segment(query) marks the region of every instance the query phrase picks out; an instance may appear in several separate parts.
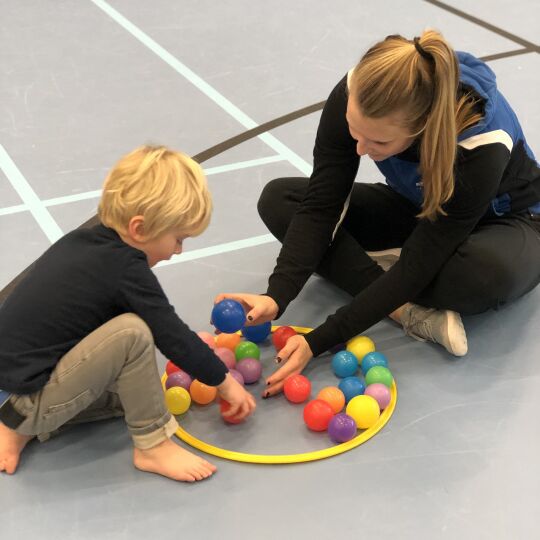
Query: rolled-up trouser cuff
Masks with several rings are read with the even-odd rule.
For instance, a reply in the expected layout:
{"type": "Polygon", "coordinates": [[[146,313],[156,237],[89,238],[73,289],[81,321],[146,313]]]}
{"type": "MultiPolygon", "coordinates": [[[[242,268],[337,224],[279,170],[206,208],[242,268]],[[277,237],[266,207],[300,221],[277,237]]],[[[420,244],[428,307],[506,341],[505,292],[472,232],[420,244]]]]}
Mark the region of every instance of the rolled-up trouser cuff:
{"type": "Polygon", "coordinates": [[[178,424],[174,416],[167,412],[161,419],[155,422],[150,426],[143,428],[134,429],[130,428],[130,431],[133,441],[135,447],[142,450],[146,450],[154,447],[172,437],[178,428],[178,424]]]}

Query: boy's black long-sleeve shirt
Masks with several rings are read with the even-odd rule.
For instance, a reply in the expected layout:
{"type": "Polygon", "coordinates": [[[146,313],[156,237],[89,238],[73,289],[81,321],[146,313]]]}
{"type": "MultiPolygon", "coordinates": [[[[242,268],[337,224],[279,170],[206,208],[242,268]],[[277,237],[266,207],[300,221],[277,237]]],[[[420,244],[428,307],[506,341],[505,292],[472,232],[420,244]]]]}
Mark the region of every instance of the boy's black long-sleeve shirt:
{"type": "MultiPolygon", "coordinates": [[[[489,126],[482,126],[485,133],[460,141],[455,164],[455,189],[451,200],[443,206],[447,215],[439,215],[435,221],[421,219],[403,247],[399,261],[387,272],[382,274],[347,304],[328,317],[324,323],[305,336],[314,357],[364,331],[407,302],[415,298],[435,277],[460,244],[465,241],[482,218],[495,208],[494,203],[506,203],[509,192],[513,203],[510,212],[522,212],[540,200],[540,171],[535,161],[527,154],[525,142],[518,140],[522,134],[513,113],[502,96],[498,93],[498,105],[505,110],[495,112],[489,126]],[[503,128],[510,123],[517,133],[515,142],[503,128]]],[[[355,141],[350,134],[345,116],[348,96],[346,76],[332,90],[322,112],[314,148],[314,166],[307,192],[289,226],[274,270],[269,279],[267,294],[277,302],[280,315],[298,294],[323,257],[332,241],[333,235],[347,207],[347,200],[354,183],[359,164],[355,141]]],[[[418,146],[414,145],[391,161],[406,170],[417,170],[418,146]]],[[[391,167],[382,172],[391,171],[398,190],[411,193],[411,199],[421,196],[414,183],[409,186],[399,186],[400,171],[391,167]]]]}
{"type": "Polygon", "coordinates": [[[18,394],[28,394],[40,390],[47,382],[58,361],[83,338],[111,319],[124,313],[134,313],[144,320],[152,332],[156,346],[167,358],[194,377],[209,385],[219,385],[224,379],[227,369],[206,344],[179,318],[149,266],[145,253],[124,243],[114,230],[98,224],[95,228],[72,231],[52,246],[40,257],[33,269],[0,307],[0,388],[18,394]]]}

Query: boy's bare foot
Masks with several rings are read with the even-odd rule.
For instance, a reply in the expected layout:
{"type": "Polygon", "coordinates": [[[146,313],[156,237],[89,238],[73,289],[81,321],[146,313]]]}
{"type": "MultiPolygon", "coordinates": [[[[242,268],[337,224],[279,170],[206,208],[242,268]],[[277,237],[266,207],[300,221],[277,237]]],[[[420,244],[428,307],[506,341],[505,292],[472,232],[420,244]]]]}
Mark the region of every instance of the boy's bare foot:
{"type": "Polygon", "coordinates": [[[33,437],[19,434],[15,431],[0,423],[0,472],[4,471],[9,474],[13,474],[16,470],[19,462],[19,458],[22,451],[26,445],[33,437]]]}
{"type": "Polygon", "coordinates": [[[169,439],[152,448],[145,450],[134,448],[134,464],[136,468],[145,471],[163,475],[174,480],[181,481],[193,482],[205,479],[212,475],[217,469],[216,467],[205,460],[177,445],[169,439]]]}

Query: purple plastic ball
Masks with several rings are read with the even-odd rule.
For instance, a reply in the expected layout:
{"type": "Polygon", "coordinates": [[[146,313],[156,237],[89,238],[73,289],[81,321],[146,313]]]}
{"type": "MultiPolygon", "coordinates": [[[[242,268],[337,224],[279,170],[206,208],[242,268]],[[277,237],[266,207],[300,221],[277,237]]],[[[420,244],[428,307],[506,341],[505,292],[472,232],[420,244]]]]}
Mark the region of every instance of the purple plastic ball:
{"type": "Polygon", "coordinates": [[[388,387],[381,383],[374,383],[367,386],[364,394],[369,395],[375,399],[378,403],[381,410],[384,410],[389,404],[391,399],[391,395],[390,391],[388,387]]]}
{"type": "Polygon", "coordinates": [[[233,351],[227,348],[223,347],[219,347],[214,350],[214,352],[227,367],[230,370],[235,368],[236,364],[236,360],[235,355],[233,351]]]}
{"type": "Polygon", "coordinates": [[[251,384],[257,382],[261,376],[262,372],[262,365],[257,359],[253,358],[244,358],[238,362],[236,366],[236,370],[240,372],[244,379],[245,384],[251,384]]]}
{"type": "Polygon", "coordinates": [[[328,426],[328,432],[330,437],[334,442],[341,443],[349,441],[356,435],[357,429],[356,421],[350,416],[344,413],[339,413],[332,417],[328,426]]]}
{"type": "Polygon", "coordinates": [[[237,370],[235,369],[230,369],[229,371],[232,376],[242,385],[245,383],[243,375],[237,370]]]}
{"type": "Polygon", "coordinates": [[[168,376],[166,380],[165,385],[166,389],[173,387],[181,387],[189,391],[189,388],[192,382],[191,376],[187,373],[183,371],[177,371],[168,376]]]}

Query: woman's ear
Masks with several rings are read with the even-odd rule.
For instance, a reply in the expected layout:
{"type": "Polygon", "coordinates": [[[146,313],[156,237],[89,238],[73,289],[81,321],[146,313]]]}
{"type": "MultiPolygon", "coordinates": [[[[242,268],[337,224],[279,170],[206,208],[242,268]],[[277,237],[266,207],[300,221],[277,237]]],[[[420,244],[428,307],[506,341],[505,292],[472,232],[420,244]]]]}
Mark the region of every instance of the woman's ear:
{"type": "Polygon", "coordinates": [[[128,224],[127,232],[129,237],[133,240],[137,242],[142,243],[146,241],[146,238],[144,226],[144,217],[139,215],[131,218],[128,224]]]}

